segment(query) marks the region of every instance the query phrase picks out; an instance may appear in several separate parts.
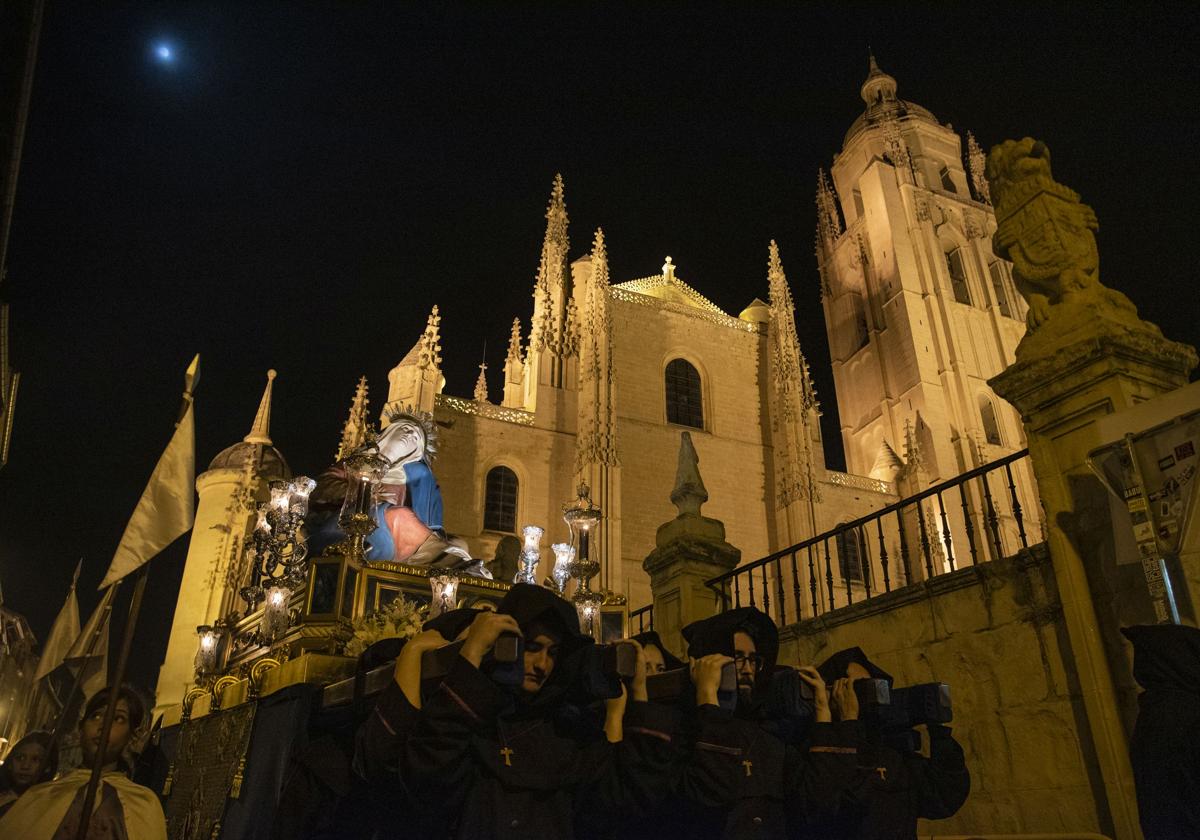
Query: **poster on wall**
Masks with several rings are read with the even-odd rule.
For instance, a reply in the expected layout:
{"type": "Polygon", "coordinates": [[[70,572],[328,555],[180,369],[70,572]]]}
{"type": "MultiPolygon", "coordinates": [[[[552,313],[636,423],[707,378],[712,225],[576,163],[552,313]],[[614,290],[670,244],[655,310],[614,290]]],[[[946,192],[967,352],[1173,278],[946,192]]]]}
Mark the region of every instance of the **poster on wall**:
{"type": "Polygon", "coordinates": [[[1088,465],[1111,493],[1110,506],[1115,527],[1116,563],[1141,565],[1159,622],[1179,622],[1164,558],[1178,555],[1195,520],[1197,467],[1200,462],[1200,388],[1195,384],[1106,418],[1098,424],[1098,429],[1109,442],[1089,453],[1088,465]]]}

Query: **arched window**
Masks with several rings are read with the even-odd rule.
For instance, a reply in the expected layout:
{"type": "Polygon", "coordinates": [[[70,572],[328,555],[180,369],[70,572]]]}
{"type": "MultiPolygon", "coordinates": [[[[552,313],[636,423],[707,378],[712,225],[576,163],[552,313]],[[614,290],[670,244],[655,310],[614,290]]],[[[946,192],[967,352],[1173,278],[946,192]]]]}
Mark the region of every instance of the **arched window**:
{"type": "Polygon", "coordinates": [[[694,366],[682,359],[673,359],[665,368],[665,388],[667,415],[667,422],[699,429],[704,429],[702,394],[700,375],[694,366]]]}
{"type": "Polygon", "coordinates": [[[484,529],[498,532],[515,533],[518,486],[517,476],[510,468],[503,466],[496,466],[489,471],[486,478],[485,491],[484,529]]]}
{"type": "Polygon", "coordinates": [[[940,170],[939,175],[943,189],[949,192],[953,193],[957,192],[954,182],[949,169],[945,166],[942,166],[940,170]]]}
{"type": "Polygon", "coordinates": [[[992,401],[984,395],[980,394],[978,400],[984,435],[987,443],[991,445],[998,445],[1002,444],[995,407],[992,401]]]}
{"type": "Polygon", "coordinates": [[[989,271],[997,306],[1002,316],[1008,317],[1012,317],[1011,311],[1005,287],[1002,267],[999,261],[993,261],[989,267],[989,271]]]}
{"type": "Polygon", "coordinates": [[[950,277],[954,298],[957,302],[972,305],[961,249],[955,248],[946,254],[946,259],[950,277]]]}
{"type": "Polygon", "coordinates": [[[863,534],[860,528],[855,528],[836,534],[835,541],[841,578],[842,581],[861,582],[866,581],[869,574],[869,559],[863,534]]]}

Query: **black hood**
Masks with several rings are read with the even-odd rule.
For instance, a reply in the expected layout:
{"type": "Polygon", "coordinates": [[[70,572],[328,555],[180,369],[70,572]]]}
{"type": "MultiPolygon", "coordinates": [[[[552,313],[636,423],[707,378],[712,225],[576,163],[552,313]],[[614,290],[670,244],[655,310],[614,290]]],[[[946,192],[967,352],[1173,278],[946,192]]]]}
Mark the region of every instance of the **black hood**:
{"type": "Polygon", "coordinates": [[[547,588],[531,584],[520,583],[513,586],[498,605],[497,612],[513,616],[524,633],[534,622],[544,624],[561,637],[560,653],[551,676],[536,695],[516,698],[522,713],[536,715],[556,714],[566,695],[577,680],[587,658],[579,651],[595,642],[592,638],[583,634],[579,627],[578,615],[573,605],[547,588]]]}
{"type": "Polygon", "coordinates": [[[695,622],[683,628],[682,634],[688,645],[688,657],[697,658],[712,654],[734,655],[733,635],[739,631],[745,632],[754,640],[758,655],[764,660],[764,672],[768,672],[775,667],[779,649],[778,630],[770,617],[754,607],[742,607],[719,614],[710,618],[695,622]]]}
{"type": "Polygon", "coordinates": [[[470,625],[482,610],[473,608],[459,608],[445,612],[438,616],[425,622],[422,626],[422,630],[435,630],[448,641],[454,641],[460,633],[470,625]]]}
{"type": "Polygon", "coordinates": [[[1177,625],[1139,625],[1120,629],[1122,634],[1133,643],[1134,651],[1133,676],[1142,688],[1148,690],[1165,688],[1200,693],[1200,629],[1177,625]]]}
{"type": "Polygon", "coordinates": [[[659,650],[662,654],[666,670],[675,670],[685,667],[685,663],[670,653],[662,642],[659,634],[655,631],[651,630],[640,633],[631,637],[633,641],[636,641],[644,647],[653,646],[659,650]]]}
{"type": "Polygon", "coordinates": [[[561,637],[562,650],[565,654],[593,640],[580,631],[578,615],[573,605],[547,588],[531,584],[515,583],[497,606],[497,612],[512,616],[523,631],[535,622],[542,623],[558,632],[561,637]]]}
{"type": "Polygon", "coordinates": [[[860,647],[852,647],[838,652],[826,659],[817,669],[827,686],[832,686],[835,681],[846,676],[846,669],[849,664],[856,663],[865,668],[873,679],[886,679],[890,689],[893,684],[893,677],[869,660],[860,647]]]}

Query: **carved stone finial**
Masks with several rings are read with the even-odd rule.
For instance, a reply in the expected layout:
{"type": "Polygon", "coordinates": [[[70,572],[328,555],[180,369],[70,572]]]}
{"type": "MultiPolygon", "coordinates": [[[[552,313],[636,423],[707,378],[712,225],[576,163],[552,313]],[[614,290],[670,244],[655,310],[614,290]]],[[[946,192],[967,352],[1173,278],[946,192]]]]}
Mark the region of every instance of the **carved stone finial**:
{"type": "Polygon", "coordinates": [[[672,502],[682,515],[688,514],[699,515],[701,507],[709,498],[698,468],[698,457],[690,433],[685,431],[681,433],[681,442],[678,458],[675,485],[670,497],[672,502]]]}
{"type": "Polygon", "coordinates": [[[556,174],[546,212],[547,224],[534,289],[534,312],[531,322],[530,347],[540,351],[553,347],[560,338],[559,334],[563,327],[561,321],[565,314],[555,310],[564,301],[567,277],[567,256],[569,248],[568,225],[564,185],[561,174],[556,174]]]}
{"type": "Polygon", "coordinates": [[[272,369],[267,371],[267,383],[257,412],[250,431],[243,440],[248,443],[270,446],[272,442],[269,434],[273,386],[273,382],[276,377],[276,371],[272,369]]]}
{"type": "Polygon", "coordinates": [[[662,267],[662,272],[665,279],[669,282],[674,280],[675,267],[671,256],[667,256],[662,267]]]}
{"type": "Polygon", "coordinates": [[[479,365],[479,374],[474,389],[474,401],[484,403],[488,402],[488,394],[486,377],[487,363],[482,361],[479,365]]]}
{"type": "Polygon", "coordinates": [[[418,342],[417,357],[416,362],[418,367],[423,369],[440,367],[442,359],[440,355],[441,350],[440,339],[440,316],[438,307],[435,303],[427,320],[427,326],[418,342]]]}
{"type": "Polygon", "coordinates": [[[967,151],[968,165],[973,188],[978,199],[986,203],[991,203],[990,187],[986,175],[986,156],[973,134],[968,130],[967,135],[967,151]]]}
{"type": "Polygon", "coordinates": [[[823,168],[818,170],[816,193],[816,201],[818,221],[818,241],[830,244],[841,234],[842,228],[837,209],[835,193],[823,168]]]}
{"type": "Polygon", "coordinates": [[[995,253],[1013,262],[1014,284],[1029,303],[1028,324],[1030,334],[1040,329],[1059,311],[1071,310],[1072,316],[1064,320],[1063,328],[1097,319],[1119,322],[1126,327],[1159,330],[1137,318],[1135,306],[1123,294],[1107,288],[1099,282],[1097,245],[1093,232],[1099,228],[1095,212],[1073,190],[1055,181],[1051,173],[1049,148],[1043,143],[1026,137],[1020,141],[1006,141],[990,150],[985,170],[995,208],[998,227],[993,239],[995,253]]]}
{"type": "Polygon", "coordinates": [[[860,90],[860,94],[870,110],[872,107],[894,103],[896,96],[897,84],[895,79],[880,69],[872,52],[869,51],[869,70],[868,75],[860,90]]]}
{"type": "Polygon", "coordinates": [[[709,496],[699,472],[698,457],[689,432],[682,432],[675,483],[670,498],[678,510],[677,517],[659,527],[656,536],[656,543],[659,548],[681,541],[695,548],[704,544],[720,553],[732,548],[725,544],[725,528],[721,521],[705,516],[700,511],[701,506],[708,501],[709,496]]]}
{"type": "Polygon", "coordinates": [[[519,318],[514,318],[506,357],[509,361],[518,362],[522,362],[521,343],[521,326],[519,318]]]}
{"type": "Polygon", "coordinates": [[[341,461],[365,441],[369,430],[367,418],[368,406],[368,386],[366,377],[362,375],[358,383],[347,421],[344,426],[335,461],[341,461]]]}

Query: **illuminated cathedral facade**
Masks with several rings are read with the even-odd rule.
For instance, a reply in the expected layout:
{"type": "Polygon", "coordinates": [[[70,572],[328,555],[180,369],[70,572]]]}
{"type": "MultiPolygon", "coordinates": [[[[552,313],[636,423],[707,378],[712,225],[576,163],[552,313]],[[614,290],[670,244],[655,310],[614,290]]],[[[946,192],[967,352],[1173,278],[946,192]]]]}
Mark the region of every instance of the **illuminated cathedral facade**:
{"type": "MultiPolygon", "coordinates": [[[[988,389],[986,381],[1009,365],[1024,330],[1024,303],[1013,286],[1010,266],[991,253],[995,224],[978,147],[922,107],[896,98],[896,82],[872,61],[861,91],[866,110],[852,125],[828,176],[818,174],[817,263],[848,473],[826,468],[818,401],[797,335],[795,305],[783,265],[799,259],[769,243],[759,294],[738,314],[721,311],[669,256],[658,272],[635,280],[611,277],[603,231],[588,232],[588,247],[571,249],[564,181],[556,176],[546,212],[546,228],[529,311],[514,318],[501,382],[483,369],[471,396],[446,394],[441,367],[441,314],[435,305],[423,333],[389,375],[387,398],[375,411],[406,407],[432,413],[440,435],[435,470],[445,502],[445,528],[498,570],[525,523],[546,528],[543,545],[568,540],[561,510],[584,480],[605,517],[599,536],[600,586],[636,607],[651,602],[650,580],[643,568],[659,527],[677,514],[670,500],[682,431],[691,432],[710,499],[704,513],[725,523],[727,538],[751,562],[1025,446],[1017,412],[988,389]]],[[[200,502],[158,697],[158,706],[178,701],[190,681],[196,626],[211,623],[235,606],[243,568],[242,545],[269,480],[289,470],[269,437],[270,385],[249,436],[220,454],[197,480],[200,502]]],[[[375,416],[361,381],[342,435],[343,453],[361,441],[375,416]]],[[[1037,500],[1027,466],[1015,478],[1024,499],[1037,500]]],[[[539,579],[549,575],[552,557],[544,550],[539,579]]],[[[871,574],[870,569],[843,570],[850,580],[871,574]]]]}

